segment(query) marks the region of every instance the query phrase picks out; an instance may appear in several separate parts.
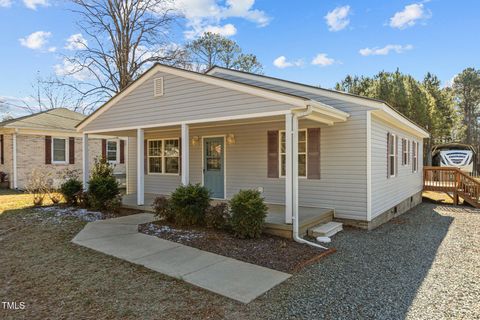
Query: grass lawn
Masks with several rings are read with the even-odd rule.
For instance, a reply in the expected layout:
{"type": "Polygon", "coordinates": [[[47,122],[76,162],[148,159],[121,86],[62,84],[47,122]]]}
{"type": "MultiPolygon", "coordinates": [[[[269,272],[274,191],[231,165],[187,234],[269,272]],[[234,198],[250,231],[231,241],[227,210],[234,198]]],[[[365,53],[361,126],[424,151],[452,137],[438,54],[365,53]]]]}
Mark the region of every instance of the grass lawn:
{"type": "Polygon", "coordinates": [[[10,191],[0,190],[0,246],[1,276],[0,295],[1,301],[25,302],[26,306],[24,310],[8,310],[0,309],[0,319],[53,319],[68,318],[91,319],[188,319],[197,318],[222,319],[227,314],[236,314],[241,306],[237,303],[142,267],[72,244],[70,241],[86,224],[74,218],[48,219],[48,214],[31,208],[31,196],[10,191]]]}

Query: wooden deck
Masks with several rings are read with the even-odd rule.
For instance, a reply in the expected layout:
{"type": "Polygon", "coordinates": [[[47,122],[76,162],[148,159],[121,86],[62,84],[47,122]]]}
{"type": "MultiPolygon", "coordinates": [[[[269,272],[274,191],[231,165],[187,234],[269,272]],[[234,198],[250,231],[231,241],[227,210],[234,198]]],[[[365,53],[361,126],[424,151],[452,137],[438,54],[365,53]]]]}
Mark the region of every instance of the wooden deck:
{"type": "MultiPolygon", "coordinates": [[[[266,219],[265,228],[264,232],[270,234],[288,238],[292,238],[293,225],[284,223],[285,215],[285,206],[276,204],[267,204],[268,208],[268,213],[266,219]]],[[[334,210],[327,208],[310,207],[300,206],[299,209],[299,227],[300,235],[306,235],[308,229],[319,224],[325,223],[333,220],[334,210]]],[[[123,206],[129,208],[143,210],[149,212],[153,212],[151,205],[156,195],[154,194],[145,194],[145,205],[141,206],[136,205],[136,194],[131,194],[123,196],[123,206]]],[[[217,200],[213,200],[213,202],[220,202],[217,200]]]]}

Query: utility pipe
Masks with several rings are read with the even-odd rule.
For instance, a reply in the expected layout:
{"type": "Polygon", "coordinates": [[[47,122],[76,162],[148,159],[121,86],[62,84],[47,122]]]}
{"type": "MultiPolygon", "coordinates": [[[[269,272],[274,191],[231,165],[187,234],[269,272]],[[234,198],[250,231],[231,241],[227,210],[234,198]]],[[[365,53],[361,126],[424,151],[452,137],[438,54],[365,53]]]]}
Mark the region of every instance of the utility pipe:
{"type": "Polygon", "coordinates": [[[304,239],[299,236],[299,229],[298,190],[298,120],[312,114],[313,110],[312,106],[308,105],[306,111],[298,113],[293,113],[292,122],[292,132],[290,133],[293,137],[293,144],[292,148],[294,157],[293,158],[293,173],[294,177],[293,182],[293,218],[292,216],[293,224],[293,237],[294,241],[312,246],[326,250],[330,249],[318,244],[304,239]]]}

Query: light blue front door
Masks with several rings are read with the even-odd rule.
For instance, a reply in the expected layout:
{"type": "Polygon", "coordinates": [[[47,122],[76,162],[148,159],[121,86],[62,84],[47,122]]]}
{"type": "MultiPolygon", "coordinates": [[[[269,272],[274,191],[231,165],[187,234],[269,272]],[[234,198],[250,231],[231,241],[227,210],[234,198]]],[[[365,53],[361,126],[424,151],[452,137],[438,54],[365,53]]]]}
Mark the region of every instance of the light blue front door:
{"type": "Polygon", "coordinates": [[[208,188],[211,192],[213,198],[219,198],[223,199],[225,197],[224,190],[224,156],[225,152],[224,147],[224,137],[213,137],[211,138],[205,138],[204,141],[204,186],[208,188]]]}

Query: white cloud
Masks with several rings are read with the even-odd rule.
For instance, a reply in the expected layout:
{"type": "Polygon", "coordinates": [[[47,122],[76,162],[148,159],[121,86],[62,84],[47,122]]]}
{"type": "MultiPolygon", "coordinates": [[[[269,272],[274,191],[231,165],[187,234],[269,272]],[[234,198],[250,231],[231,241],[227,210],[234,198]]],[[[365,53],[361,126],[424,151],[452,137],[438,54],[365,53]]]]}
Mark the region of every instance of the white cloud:
{"type": "Polygon", "coordinates": [[[393,28],[404,29],[408,27],[414,26],[419,20],[423,20],[427,19],[431,17],[431,12],[425,9],[423,3],[414,3],[404,7],[403,11],[396,12],[390,19],[389,25],[393,28]]]}
{"type": "Polygon", "coordinates": [[[49,52],[53,52],[51,53],[56,52],[57,48],[55,47],[50,47],[46,50],[49,52]]]}
{"type": "Polygon", "coordinates": [[[330,31],[339,31],[347,27],[350,22],[349,18],[348,17],[350,13],[350,6],[346,5],[348,6],[337,7],[332,11],[328,12],[326,16],[324,17],[328,26],[330,31]]]}
{"type": "Polygon", "coordinates": [[[287,58],[284,56],[279,56],[273,61],[273,65],[277,67],[278,68],[283,69],[288,67],[292,67],[297,66],[295,67],[301,66],[303,65],[303,61],[300,59],[301,60],[291,61],[287,61],[287,58]]]}
{"type": "Polygon", "coordinates": [[[12,3],[12,0],[0,0],[0,7],[2,7],[6,8],[11,7],[12,3]]]}
{"type": "Polygon", "coordinates": [[[206,28],[216,28],[227,33],[231,33],[235,27],[231,24],[221,26],[221,21],[230,18],[240,18],[245,19],[254,23],[261,27],[267,26],[271,19],[263,11],[253,8],[256,0],[226,0],[225,2],[217,0],[178,0],[173,3],[173,9],[181,13],[186,18],[188,30],[185,31],[185,37],[190,39],[202,34],[206,28]]]}
{"type": "Polygon", "coordinates": [[[314,65],[325,66],[333,65],[332,64],[336,62],[335,61],[333,58],[329,58],[326,53],[320,53],[315,56],[311,63],[314,65]]]}
{"type": "Polygon", "coordinates": [[[232,24],[227,24],[222,26],[212,25],[208,25],[203,27],[196,30],[191,30],[185,31],[184,35],[188,39],[193,39],[198,36],[202,35],[204,33],[209,32],[227,37],[235,35],[237,31],[236,27],[232,24]]]}
{"type": "Polygon", "coordinates": [[[396,52],[397,53],[402,53],[406,51],[414,49],[412,45],[409,44],[404,46],[400,45],[386,45],[385,47],[381,48],[377,47],[371,48],[364,48],[359,50],[359,52],[362,56],[379,55],[387,55],[392,51],[396,52]]]}
{"type": "Polygon", "coordinates": [[[87,69],[82,67],[74,62],[71,61],[65,58],[61,64],[58,64],[54,65],[54,71],[57,76],[68,76],[72,77],[77,80],[81,81],[86,80],[91,78],[92,76],[91,72],[87,69]]]}
{"type": "Polygon", "coordinates": [[[45,7],[50,5],[51,4],[47,1],[49,0],[23,0],[24,5],[28,8],[34,10],[38,9],[37,8],[37,6],[43,6],[45,7]]]}
{"type": "Polygon", "coordinates": [[[33,32],[33,33],[24,38],[20,38],[19,41],[21,45],[34,50],[40,50],[44,48],[44,47],[48,42],[48,38],[52,36],[51,32],[40,31],[36,31],[38,32],[33,32]]]}
{"type": "Polygon", "coordinates": [[[76,33],[78,34],[72,34],[67,40],[66,44],[64,48],[68,50],[79,50],[84,49],[87,44],[88,46],[88,41],[85,39],[81,33],[76,33]]]}

